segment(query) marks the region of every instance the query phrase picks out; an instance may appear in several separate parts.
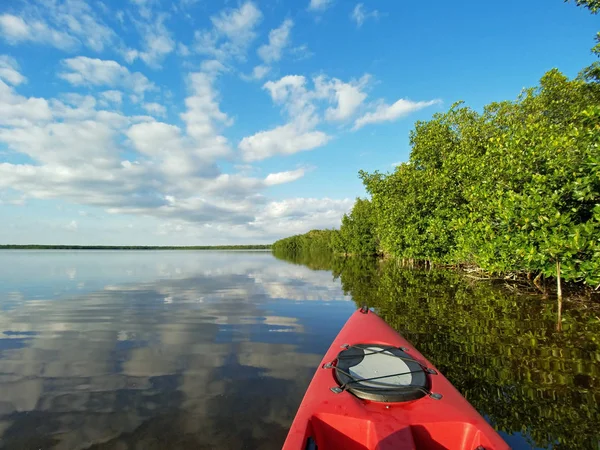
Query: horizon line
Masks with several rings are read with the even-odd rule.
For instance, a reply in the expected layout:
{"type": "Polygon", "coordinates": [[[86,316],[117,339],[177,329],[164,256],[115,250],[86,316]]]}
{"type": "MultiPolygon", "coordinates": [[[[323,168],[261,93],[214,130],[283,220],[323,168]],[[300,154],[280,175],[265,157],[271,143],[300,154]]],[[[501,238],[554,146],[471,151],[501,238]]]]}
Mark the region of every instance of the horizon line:
{"type": "Polygon", "coordinates": [[[273,244],[234,244],[212,245],[188,245],[184,246],[170,245],[81,245],[59,244],[0,244],[0,249],[57,249],[80,250],[160,250],[187,249],[194,250],[217,249],[270,249],[273,244]]]}

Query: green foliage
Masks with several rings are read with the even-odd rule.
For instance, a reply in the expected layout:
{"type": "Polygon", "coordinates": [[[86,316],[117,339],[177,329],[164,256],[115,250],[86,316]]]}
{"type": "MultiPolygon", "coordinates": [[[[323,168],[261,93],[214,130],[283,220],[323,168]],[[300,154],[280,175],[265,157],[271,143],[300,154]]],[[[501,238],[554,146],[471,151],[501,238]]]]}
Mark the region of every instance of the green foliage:
{"type": "Polygon", "coordinates": [[[555,69],[544,76],[538,89],[526,91],[517,101],[488,105],[482,118],[493,132],[488,138],[489,143],[478,161],[479,182],[471,185],[464,195],[469,203],[464,221],[457,222],[461,227],[462,252],[471,255],[474,262],[487,270],[495,272],[519,271],[540,272],[547,276],[556,276],[556,260],[562,262],[563,276],[566,280],[583,281],[592,284],[600,282],[600,260],[594,256],[599,251],[600,222],[595,211],[600,203],[600,182],[597,161],[600,155],[599,110],[600,92],[580,80],[569,81],[555,69]]]}
{"type": "Polygon", "coordinates": [[[466,201],[463,192],[465,183],[471,182],[472,174],[465,173],[464,164],[477,158],[482,150],[483,138],[478,131],[479,116],[468,109],[454,105],[447,114],[436,114],[430,122],[417,122],[410,136],[412,150],[409,162],[402,164],[391,174],[368,174],[361,171],[361,176],[374,204],[378,232],[384,252],[402,258],[424,260],[440,263],[454,262],[456,246],[456,232],[448,225],[464,214],[466,201]]]}
{"type": "Polygon", "coordinates": [[[569,80],[555,69],[543,76],[538,88],[526,90],[517,100],[490,104],[479,114],[459,104],[454,105],[447,113],[437,114],[428,122],[417,122],[411,134],[412,151],[408,162],[401,165],[391,174],[360,174],[372,198],[376,231],[383,251],[399,258],[431,261],[435,263],[475,264],[490,272],[542,273],[546,276],[556,276],[556,262],[561,261],[563,279],[570,281],[582,281],[595,286],[600,282],[600,109],[600,86],[581,79],[569,80]]]}
{"type": "Polygon", "coordinates": [[[374,229],[376,225],[373,206],[371,202],[367,199],[357,198],[352,210],[350,213],[343,216],[341,226],[339,232],[334,242],[334,250],[338,253],[358,255],[374,255],[378,253],[379,241],[374,229]]]}
{"type": "Polygon", "coordinates": [[[271,248],[275,255],[287,258],[302,258],[302,254],[309,256],[316,254],[328,253],[362,255],[374,255],[378,253],[378,241],[375,231],[375,222],[373,206],[369,200],[357,198],[356,202],[351,212],[343,216],[340,230],[313,230],[305,234],[293,236],[276,241],[271,248]]]}
{"type": "Polygon", "coordinates": [[[309,256],[320,253],[332,253],[334,248],[334,242],[337,238],[338,230],[313,230],[301,235],[296,235],[276,241],[272,246],[272,251],[275,255],[288,256],[293,257],[302,254],[309,256]]]}

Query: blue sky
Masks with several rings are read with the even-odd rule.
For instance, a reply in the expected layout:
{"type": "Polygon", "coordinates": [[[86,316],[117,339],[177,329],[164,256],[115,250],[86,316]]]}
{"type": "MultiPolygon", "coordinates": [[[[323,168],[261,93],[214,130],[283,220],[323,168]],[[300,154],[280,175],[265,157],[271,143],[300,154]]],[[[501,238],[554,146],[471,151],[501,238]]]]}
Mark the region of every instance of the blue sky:
{"type": "Polygon", "coordinates": [[[388,171],[409,156],[408,134],[415,120],[425,120],[459,100],[478,110],[488,102],[515,98],[522,88],[535,85],[544,72],[555,66],[571,77],[594,60],[589,50],[600,21],[586,10],[558,0],[509,0],[504,2],[371,0],[218,1],[198,0],[7,0],[0,2],[0,243],[175,245],[271,242],[279,237],[323,227],[336,227],[356,196],[365,194],[357,175],[358,169],[388,171]]]}

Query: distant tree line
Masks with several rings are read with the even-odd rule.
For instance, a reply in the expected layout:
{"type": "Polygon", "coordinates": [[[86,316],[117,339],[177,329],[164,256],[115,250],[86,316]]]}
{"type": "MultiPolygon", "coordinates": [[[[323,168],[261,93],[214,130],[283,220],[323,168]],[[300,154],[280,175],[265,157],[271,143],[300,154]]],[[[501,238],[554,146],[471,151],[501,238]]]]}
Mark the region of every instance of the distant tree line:
{"type": "Polygon", "coordinates": [[[324,252],[331,252],[336,251],[336,241],[340,232],[336,230],[312,230],[305,234],[293,236],[276,241],[272,246],[272,250],[276,255],[280,254],[283,256],[292,255],[300,255],[309,257],[315,254],[321,254],[324,252]]]}
{"type": "MultiPolygon", "coordinates": [[[[537,87],[524,90],[515,101],[496,102],[485,106],[481,114],[457,102],[447,112],[435,114],[431,120],[417,122],[410,134],[411,153],[408,162],[402,163],[391,173],[359,173],[371,199],[358,199],[350,213],[344,216],[339,230],[312,231],[304,235],[290,237],[274,243],[273,252],[324,251],[357,255],[384,254],[405,260],[430,264],[477,266],[488,273],[525,275],[531,277],[555,277],[569,281],[585,283],[594,287],[600,285],[600,75],[597,61],[582,71],[579,76],[571,80],[555,69],[545,73],[537,87]]],[[[598,9],[598,1],[577,1],[594,12],[598,9]]],[[[600,54],[597,45],[592,51],[600,54]]]]}
{"type": "Polygon", "coordinates": [[[228,245],[206,246],[114,246],[92,245],[88,246],[76,245],[14,245],[0,245],[0,249],[31,249],[44,250],[48,249],[65,250],[247,250],[268,249],[272,248],[270,244],[242,245],[228,245]]]}

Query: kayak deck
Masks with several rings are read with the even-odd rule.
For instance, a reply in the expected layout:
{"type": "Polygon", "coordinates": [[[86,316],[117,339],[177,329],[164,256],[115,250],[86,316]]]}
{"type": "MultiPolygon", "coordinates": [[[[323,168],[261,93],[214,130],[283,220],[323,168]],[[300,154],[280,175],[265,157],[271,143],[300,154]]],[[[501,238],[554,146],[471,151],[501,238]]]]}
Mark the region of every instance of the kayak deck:
{"type": "Polygon", "coordinates": [[[283,447],[284,450],[326,450],[333,449],[356,450],[398,450],[402,449],[429,450],[502,450],[510,448],[493,429],[446,379],[409,343],[374,313],[365,308],[354,313],[335,339],[316,372],[302,401],[283,447]],[[347,383],[341,385],[335,374],[341,350],[367,343],[372,348],[382,347],[400,349],[422,366],[427,374],[426,394],[417,399],[397,402],[375,401],[367,400],[351,393],[347,383]]]}

